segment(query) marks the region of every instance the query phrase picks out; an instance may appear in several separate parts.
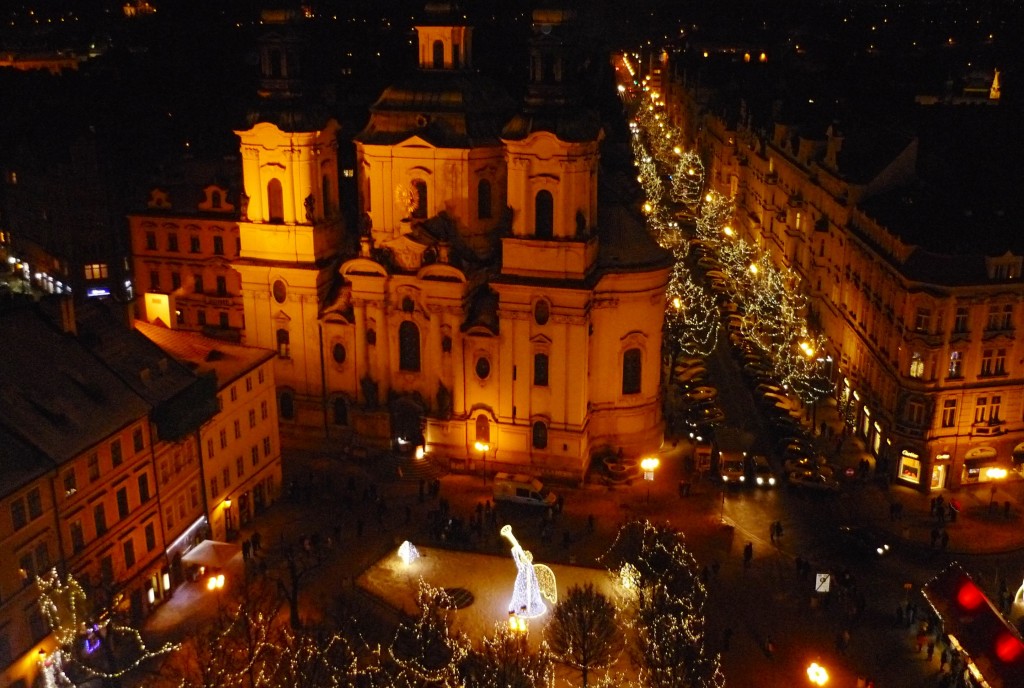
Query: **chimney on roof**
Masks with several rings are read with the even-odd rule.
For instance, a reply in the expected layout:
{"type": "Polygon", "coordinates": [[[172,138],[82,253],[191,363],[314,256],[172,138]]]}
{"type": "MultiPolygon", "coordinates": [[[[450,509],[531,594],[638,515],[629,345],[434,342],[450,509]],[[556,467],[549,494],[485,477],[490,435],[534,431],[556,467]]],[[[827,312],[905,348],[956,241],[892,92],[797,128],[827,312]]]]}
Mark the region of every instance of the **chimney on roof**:
{"type": "Polygon", "coordinates": [[[73,298],[69,295],[64,295],[59,299],[60,315],[60,326],[62,331],[67,334],[77,335],[77,327],[75,309],[73,298]]]}

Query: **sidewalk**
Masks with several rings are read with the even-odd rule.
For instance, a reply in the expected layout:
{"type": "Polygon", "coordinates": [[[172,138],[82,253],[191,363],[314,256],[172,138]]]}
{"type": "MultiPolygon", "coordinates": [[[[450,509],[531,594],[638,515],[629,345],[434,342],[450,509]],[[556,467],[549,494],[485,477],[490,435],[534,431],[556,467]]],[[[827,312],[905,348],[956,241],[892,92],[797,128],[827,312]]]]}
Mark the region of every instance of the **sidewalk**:
{"type": "MultiPolygon", "coordinates": [[[[934,490],[929,494],[879,475],[875,472],[875,459],[867,449],[862,439],[851,434],[846,436],[832,461],[840,470],[850,468],[856,472],[864,459],[871,467],[868,480],[854,479],[843,487],[852,493],[851,506],[860,522],[886,530],[894,537],[911,546],[926,550],[941,548],[941,534],[944,529],[950,538],[945,551],[952,554],[991,554],[1008,552],[1024,547],[1024,503],[1021,499],[1024,483],[1018,480],[968,485],[953,489],[934,490]],[[941,496],[948,517],[950,504],[960,505],[955,522],[946,517],[942,523],[932,505],[932,499],[941,496]],[[940,539],[932,546],[932,529],[939,533],[940,539]],[[1007,502],[1009,506],[1008,516],[1003,515],[1007,502]]],[[[833,398],[818,403],[816,418],[819,432],[822,422],[827,425],[833,437],[841,437],[845,428],[833,398]]]]}

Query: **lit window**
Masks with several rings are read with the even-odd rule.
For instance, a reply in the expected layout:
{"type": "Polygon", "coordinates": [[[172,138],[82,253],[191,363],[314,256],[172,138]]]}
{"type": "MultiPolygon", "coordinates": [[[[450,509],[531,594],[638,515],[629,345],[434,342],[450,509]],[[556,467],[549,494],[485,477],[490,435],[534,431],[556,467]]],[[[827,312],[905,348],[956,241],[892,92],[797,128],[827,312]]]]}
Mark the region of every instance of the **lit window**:
{"type": "Polygon", "coordinates": [[[912,356],[909,373],[911,378],[921,378],[924,373],[924,363],[920,354],[915,352],[912,356]]]}

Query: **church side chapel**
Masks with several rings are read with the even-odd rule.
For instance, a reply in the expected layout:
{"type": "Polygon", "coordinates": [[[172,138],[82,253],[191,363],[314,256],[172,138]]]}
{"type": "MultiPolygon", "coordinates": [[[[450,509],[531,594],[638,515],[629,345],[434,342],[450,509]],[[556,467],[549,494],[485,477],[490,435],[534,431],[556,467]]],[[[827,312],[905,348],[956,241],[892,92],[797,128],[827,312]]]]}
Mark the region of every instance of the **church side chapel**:
{"type": "Polygon", "coordinates": [[[505,470],[580,480],[594,455],[606,450],[636,456],[658,449],[663,438],[659,387],[662,326],[670,257],[649,238],[636,215],[599,199],[603,124],[581,95],[580,58],[573,13],[563,8],[533,12],[528,85],[521,105],[474,68],[473,31],[458,6],[429,4],[418,27],[418,63],[406,78],[384,90],[372,107],[367,125],[355,138],[359,226],[344,228],[338,206],[338,123],[308,103],[302,92],[300,39],[284,13],[261,44],[262,90],[245,130],[240,130],[244,189],[237,270],[241,276],[245,319],[243,343],[275,349],[282,430],[425,455],[458,469],[489,473],[505,470]]]}

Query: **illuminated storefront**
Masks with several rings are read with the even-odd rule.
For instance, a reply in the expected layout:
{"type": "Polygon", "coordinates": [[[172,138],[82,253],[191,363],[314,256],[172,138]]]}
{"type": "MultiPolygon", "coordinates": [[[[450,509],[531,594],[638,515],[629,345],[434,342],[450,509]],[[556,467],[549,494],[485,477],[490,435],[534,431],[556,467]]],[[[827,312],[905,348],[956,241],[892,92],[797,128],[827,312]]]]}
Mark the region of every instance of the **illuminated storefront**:
{"type": "Polygon", "coordinates": [[[922,464],[917,453],[904,449],[899,456],[898,474],[899,479],[920,486],[921,480],[922,464]]]}

